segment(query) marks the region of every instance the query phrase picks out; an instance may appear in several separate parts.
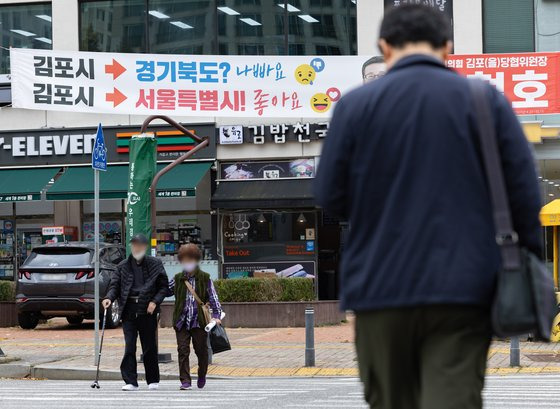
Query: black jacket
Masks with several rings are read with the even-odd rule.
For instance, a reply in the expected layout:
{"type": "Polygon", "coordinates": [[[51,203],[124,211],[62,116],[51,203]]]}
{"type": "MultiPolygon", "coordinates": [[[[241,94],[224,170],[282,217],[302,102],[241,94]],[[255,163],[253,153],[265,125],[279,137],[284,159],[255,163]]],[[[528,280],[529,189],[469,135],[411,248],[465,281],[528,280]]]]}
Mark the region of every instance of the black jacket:
{"type": "MultiPolygon", "coordinates": [[[[478,140],[473,101],[467,80],[430,56],[414,55],[400,60],[385,76],[347,94],[337,103],[323,151],[315,184],[317,201],[326,211],[349,219],[350,229],[341,263],[341,298],[343,308],[360,311],[432,304],[452,304],[489,305],[493,295],[495,275],[500,263],[492,217],[491,206],[478,140]]],[[[509,102],[493,87],[487,86],[514,224],[522,244],[541,256],[540,195],[532,152],[509,102]]]]}
{"type": "MultiPolygon", "coordinates": [[[[139,296],[138,311],[146,311],[149,303],[153,301],[159,306],[167,295],[168,291],[168,278],[162,263],[159,259],[151,256],[146,256],[142,263],[144,282],[144,288],[139,296]]],[[[134,274],[131,263],[136,262],[131,255],[117,266],[117,270],[112,275],[107,294],[105,298],[109,299],[113,302],[118,299],[120,314],[124,310],[133,282],[134,274]]]]}

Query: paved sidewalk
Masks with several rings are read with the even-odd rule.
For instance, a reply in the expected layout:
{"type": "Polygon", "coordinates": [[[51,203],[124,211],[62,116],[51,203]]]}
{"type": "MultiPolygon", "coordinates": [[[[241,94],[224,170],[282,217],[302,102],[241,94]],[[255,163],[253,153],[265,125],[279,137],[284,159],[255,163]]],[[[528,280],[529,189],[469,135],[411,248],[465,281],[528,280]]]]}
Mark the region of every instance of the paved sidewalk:
{"type": "MultiPolygon", "coordinates": [[[[315,329],[316,353],[316,368],[304,368],[304,354],[305,332],[303,328],[263,329],[227,329],[234,350],[215,355],[208,374],[216,376],[356,376],[357,372],[353,342],[353,324],[350,322],[336,326],[320,327],[315,329]]],[[[53,319],[34,330],[23,330],[17,327],[0,329],[0,346],[7,355],[21,358],[21,362],[43,370],[34,373],[43,374],[47,370],[70,370],[86,372],[93,370],[93,324],[89,322],[77,327],[70,327],[64,319],[53,319]]],[[[522,343],[522,368],[509,368],[509,355],[508,342],[493,342],[488,361],[489,373],[505,374],[514,373],[560,373],[560,344],[522,343]]],[[[107,378],[118,378],[118,370],[124,346],[121,328],[106,331],[101,368],[107,378]]],[[[173,329],[159,329],[159,351],[172,353],[173,362],[159,366],[164,378],[173,379],[177,377],[177,359],[175,338],[173,329]]],[[[196,357],[192,356],[192,362],[196,363],[196,357]]],[[[0,364],[0,377],[3,371],[0,364]]]]}
{"type": "MultiPolygon", "coordinates": [[[[303,328],[274,329],[227,329],[233,350],[213,356],[213,364],[209,369],[209,374],[219,376],[307,376],[311,375],[338,376],[355,376],[357,372],[355,368],[352,329],[352,325],[349,323],[338,326],[317,327],[315,332],[317,368],[304,368],[304,350],[305,336],[303,328]]],[[[40,325],[34,330],[23,330],[17,327],[0,329],[0,346],[7,355],[20,357],[22,361],[33,363],[41,358],[41,365],[56,366],[67,368],[93,368],[93,322],[84,323],[78,328],[69,326],[64,319],[54,319],[45,324],[40,325]],[[50,357],[53,362],[45,362],[50,357]]],[[[101,363],[101,370],[118,370],[124,346],[122,328],[106,330],[101,363]]],[[[159,328],[159,350],[163,353],[171,353],[173,362],[159,366],[163,375],[176,376],[178,371],[175,335],[171,328],[159,328]]],[[[193,353],[191,362],[197,363],[193,353]]],[[[138,354],[142,351],[138,345],[138,354]]],[[[143,369],[140,363],[138,369],[143,369]]]]}

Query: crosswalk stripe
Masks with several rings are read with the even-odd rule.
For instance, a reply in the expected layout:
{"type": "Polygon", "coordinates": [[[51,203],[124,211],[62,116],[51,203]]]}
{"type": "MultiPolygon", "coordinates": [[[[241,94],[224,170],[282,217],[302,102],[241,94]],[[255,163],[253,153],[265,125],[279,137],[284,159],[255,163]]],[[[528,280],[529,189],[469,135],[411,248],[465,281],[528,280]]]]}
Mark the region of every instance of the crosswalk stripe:
{"type": "MultiPolygon", "coordinates": [[[[216,401],[220,402],[251,401],[256,401],[265,400],[267,397],[250,397],[234,398],[226,396],[214,398],[207,397],[203,398],[183,397],[182,399],[178,398],[171,398],[161,395],[150,399],[143,398],[125,397],[120,398],[110,397],[96,397],[92,396],[88,397],[88,400],[93,401],[121,401],[134,402],[132,401],[144,402],[148,400],[153,400],[160,401],[164,400],[168,402],[185,402],[186,399],[190,402],[207,402],[216,401]]],[[[57,402],[67,400],[76,401],[76,396],[69,397],[61,396],[50,397],[34,396],[10,396],[8,397],[2,397],[2,400],[7,401],[55,401],[57,402]]]]}
{"type": "MultiPolygon", "coordinates": [[[[82,381],[64,381],[0,380],[0,409],[18,409],[22,407],[29,409],[97,409],[101,406],[118,407],[124,409],[176,409],[180,408],[197,409],[256,409],[265,407],[278,408],[366,409],[368,405],[363,401],[362,386],[356,378],[308,379],[297,378],[253,379],[209,379],[205,390],[178,391],[178,381],[162,381],[158,391],[149,391],[144,384],[139,391],[125,393],[120,390],[122,381],[102,381],[100,390],[90,389],[90,382],[82,381]]],[[[488,377],[483,395],[486,409],[560,409],[560,375],[508,375],[488,377]]]]}

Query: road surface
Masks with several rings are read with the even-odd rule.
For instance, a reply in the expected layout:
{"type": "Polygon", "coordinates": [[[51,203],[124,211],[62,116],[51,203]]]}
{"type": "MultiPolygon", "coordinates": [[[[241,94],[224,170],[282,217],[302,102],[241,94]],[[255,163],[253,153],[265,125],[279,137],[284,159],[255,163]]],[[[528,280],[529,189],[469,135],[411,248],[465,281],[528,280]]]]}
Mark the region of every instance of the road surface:
{"type": "MultiPolygon", "coordinates": [[[[362,400],[361,387],[356,379],[324,378],[308,378],[304,379],[290,378],[245,378],[241,379],[209,379],[207,387],[203,390],[179,391],[177,381],[164,381],[158,391],[148,391],[145,385],[141,383],[141,389],[136,392],[121,392],[122,382],[102,381],[100,390],[90,389],[90,382],[80,381],[43,381],[21,380],[0,380],[0,408],[5,409],[27,408],[55,409],[76,408],[84,409],[115,408],[123,409],[132,408],[137,409],[148,408],[152,409],[175,408],[202,409],[225,408],[231,409],[320,408],[327,409],[344,408],[368,409],[362,400]]],[[[493,376],[488,378],[485,394],[485,409],[525,409],[560,408],[560,376],[534,375],[530,376],[493,376]]]]}

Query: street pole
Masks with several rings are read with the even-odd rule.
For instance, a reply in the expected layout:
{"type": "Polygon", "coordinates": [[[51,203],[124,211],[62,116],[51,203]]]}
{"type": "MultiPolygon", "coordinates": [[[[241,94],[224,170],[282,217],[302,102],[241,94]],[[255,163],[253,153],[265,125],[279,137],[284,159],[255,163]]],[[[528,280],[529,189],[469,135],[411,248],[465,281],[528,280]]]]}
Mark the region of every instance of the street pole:
{"type": "Polygon", "coordinates": [[[510,367],[516,367],[520,366],[520,344],[519,337],[512,337],[510,341],[510,367]]]}
{"type": "Polygon", "coordinates": [[[94,258],[94,315],[95,348],[94,358],[94,365],[97,365],[97,362],[99,354],[99,331],[100,309],[99,278],[99,170],[94,169],[94,258]]]}
{"type": "Polygon", "coordinates": [[[315,359],[314,336],[314,310],[311,306],[305,309],[305,332],[306,336],[305,359],[305,367],[315,367],[315,359]]]}

